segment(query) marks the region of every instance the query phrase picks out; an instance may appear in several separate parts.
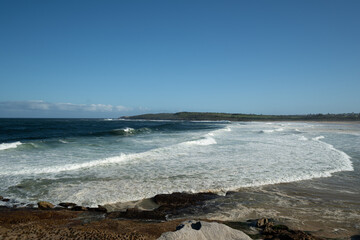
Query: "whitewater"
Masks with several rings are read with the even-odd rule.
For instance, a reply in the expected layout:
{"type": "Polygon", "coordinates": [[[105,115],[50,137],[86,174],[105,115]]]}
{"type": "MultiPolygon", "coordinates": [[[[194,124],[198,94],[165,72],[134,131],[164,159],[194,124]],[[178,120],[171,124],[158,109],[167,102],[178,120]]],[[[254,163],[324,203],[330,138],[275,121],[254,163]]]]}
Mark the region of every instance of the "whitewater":
{"type": "Polygon", "coordinates": [[[355,124],[336,124],[277,122],[273,123],[251,122],[204,122],[174,121],[166,122],[144,121],[122,121],[103,119],[70,119],[44,120],[38,119],[8,120],[2,119],[0,123],[0,163],[3,167],[0,171],[0,195],[6,196],[17,202],[29,203],[44,200],[56,203],[66,201],[88,206],[133,201],[151,197],[159,193],[211,191],[220,194],[245,188],[331,177],[337,172],[353,172],[358,160],[354,142],[359,141],[359,127],[355,124]]]}

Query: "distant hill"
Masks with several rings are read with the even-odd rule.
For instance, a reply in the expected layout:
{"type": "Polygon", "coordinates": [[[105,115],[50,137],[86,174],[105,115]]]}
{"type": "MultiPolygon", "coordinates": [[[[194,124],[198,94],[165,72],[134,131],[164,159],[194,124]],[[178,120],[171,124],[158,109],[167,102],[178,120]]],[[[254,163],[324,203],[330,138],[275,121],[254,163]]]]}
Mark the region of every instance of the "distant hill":
{"type": "Polygon", "coordinates": [[[360,113],[329,114],[319,114],[297,115],[267,115],[245,114],[216,113],[206,112],[180,112],[176,113],[167,113],[147,114],[132,116],[124,116],[120,119],[145,120],[202,120],[219,121],[223,120],[234,121],[360,121],[360,113]]]}

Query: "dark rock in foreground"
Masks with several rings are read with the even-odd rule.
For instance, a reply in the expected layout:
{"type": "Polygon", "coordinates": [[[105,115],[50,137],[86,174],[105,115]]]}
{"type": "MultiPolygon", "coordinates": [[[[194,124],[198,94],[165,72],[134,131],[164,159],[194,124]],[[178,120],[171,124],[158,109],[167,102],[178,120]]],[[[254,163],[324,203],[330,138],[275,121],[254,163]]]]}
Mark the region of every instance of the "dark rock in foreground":
{"type": "Polygon", "coordinates": [[[2,196],[0,196],[0,201],[7,202],[11,201],[10,200],[9,198],[5,198],[2,196]]]}
{"type": "Polygon", "coordinates": [[[76,211],[85,211],[89,210],[85,207],[81,206],[75,206],[71,208],[71,210],[76,211]]]}
{"type": "Polygon", "coordinates": [[[186,193],[174,192],[176,193],[168,194],[160,194],[156,195],[153,199],[158,205],[163,206],[167,206],[180,207],[199,204],[200,203],[206,200],[213,199],[219,196],[213,193],[195,193],[197,194],[186,193]]]}
{"type": "Polygon", "coordinates": [[[58,204],[60,205],[58,206],[66,207],[64,208],[69,208],[70,207],[71,208],[77,206],[77,204],[69,202],[63,202],[58,204]]]}
{"type": "Polygon", "coordinates": [[[107,209],[104,207],[100,205],[99,204],[97,208],[95,208],[87,207],[88,212],[89,211],[100,212],[107,213],[107,209]]]}
{"type": "Polygon", "coordinates": [[[268,226],[273,226],[273,222],[270,219],[266,218],[262,218],[257,220],[255,225],[257,226],[255,227],[260,227],[260,228],[268,226]]]}
{"type": "Polygon", "coordinates": [[[38,201],[38,208],[44,210],[49,209],[53,209],[54,207],[54,205],[48,202],[44,201],[40,201],[39,203],[38,201]]]}
{"type": "Polygon", "coordinates": [[[107,215],[108,218],[112,219],[116,218],[127,219],[134,219],[153,220],[166,220],[166,212],[156,210],[152,211],[142,211],[138,209],[134,208],[130,208],[123,212],[112,212],[108,214],[107,215]]]}
{"type": "Polygon", "coordinates": [[[176,215],[180,211],[188,207],[197,205],[207,200],[213,199],[219,196],[212,193],[197,193],[193,194],[189,193],[181,193],[178,192],[170,194],[161,194],[154,196],[153,201],[157,204],[161,206],[151,211],[144,211],[134,208],[130,208],[123,212],[119,211],[115,212],[112,212],[107,215],[110,218],[140,219],[145,220],[166,220],[168,215],[176,215]]]}
{"type": "Polygon", "coordinates": [[[274,225],[274,222],[271,220],[266,218],[262,218],[257,220],[256,219],[255,223],[257,227],[261,228],[261,234],[263,235],[264,239],[271,239],[298,240],[319,240],[323,238],[321,238],[315,237],[310,234],[303,231],[297,230],[292,230],[287,227],[288,226],[282,225],[274,225]]]}

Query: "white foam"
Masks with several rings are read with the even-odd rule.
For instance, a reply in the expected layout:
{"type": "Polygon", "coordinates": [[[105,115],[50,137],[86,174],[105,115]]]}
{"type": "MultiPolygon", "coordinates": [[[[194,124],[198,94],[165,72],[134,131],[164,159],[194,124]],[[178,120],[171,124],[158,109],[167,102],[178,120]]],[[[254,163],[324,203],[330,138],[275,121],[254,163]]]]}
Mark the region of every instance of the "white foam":
{"type": "Polygon", "coordinates": [[[67,171],[74,171],[76,170],[90,168],[98,166],[104,166],[116,163],[119,163],[124,161],[128,159],[126,154],[122,154],[119,156],[111,157],[98,160],[91,161],[82,163],[68,164],[60,166],[55,166],[40,168],[28,168],[21,170],[17,171],[7,172],[0,173],[0,175],[27,175],[40,174],[57,173],[67,171]]]}
{"type": "Polygon", "coordinates": [[[135,130],[133,128],[127,127],[128,128],[124,128],[123,131],[127,133],[133,132],[135,130]]]}
{"type": "Polygon", "coordinates": [[[284,131],[284,128],[277,128],[275,129],[266,129],[258,131],[261,133],[269,133],[280,132],[284,131]]]}
{"type": "Polygon", "coordinates": [[[318,141],[325,138],[324,136],[320,136],[313,138],[313,140],[318,141]]]}
{"type": "Polygon", "coordinates": [[[4,143],[0,144],[0,150],[4,150],[16,148],[21,145],[23,144],[19,141],[16,142],[10,143],[4,143]]]}
{"type": "Polygon", "coordinates": [[[183,143],[183,144],[188,145],[200,145],[204,146],[208,145],[217,144],[216,140],[214,138],[210,137],[208,137],[201,139],[197,140],[189,141],[183,143]]]}
{"type": "Polygon", "coordinates": [[[118,129],[113,129],[112,131],[113,133],[117,133],[123,135],[121,134],[129,135],[135,133],[135,129],[128,127],[124,128],[118,129]]]}
{"type": "Polygon", "coordinates": [[[261,130],[260,133],[272,133],[275,131],[273,129],[270,129],[266,130],[261,130]]]}
{"type": "MultiPolygon", "coordinates": [[[[46,162],[46,167],[34,161],[34,165],[29,164],[18,167],[10,166],[0,172],[0,177],[5,175],[23,179],[58,179],[52,183],[39,185],[39,193],[29,193],[34,195],[46,192],[43,198],[53,202],[66,201],[74,202],[85,205],[93,205],[120,202],[132,201],[154,196],[158,193],[211,191],[221,193],[239,188],[296,181],[321,177],[328,177],[338,171],[353,171],[352,163],[349,156],[328,143],[318,140],[324,136],[309,138],[305,131],[302,135],[284,132],[280,134],[257,134],[262,129],[276,131],[263,123],[254,123],[242,124],[233,123],[222,128],[209,132],[207,130],[142,136],[122,139],[120,144],[125,143],[132,146],[137,146],[136,150],[120,154],[124,145],[114,145],[110,149],[103,138],[97,142],[105,152],[117,148],[118,153],[113,152],[115,156],[103,157],[96,149],[77,147],[78,152],[65,160],[52,163],[46,162]],[[80,159],[81,151],[94,151],[96,160],[80,159]],[[76,181],[61,181],[62,177],[69,179],[87,179],[76,181]],[[35,176],[20,176],[22,174],[35,176]],[[40,176],[36,174],[46,174],[40,176]]],[[[51,154],[43,156],[44,160],[48,155],[51,162],[51,154]]],[[[63,145],[70,148],[73,144],[63,145]]],[[[56,154],[62,154],[63,148],[56,154]]]]}
{"type": "Polygon", "coordinates": [[[24,175],[45,174],[58,173],[63,172],[74,171],[82,169],[87,169],[96,167],[112,165],[122,163],[128,161],[139,159],[149,159],[164,156],[164,153],[170,152],[170,155],[172,150],[177,150],[184,146],[205,146],[215,144],[217,144],[216,140],[211,137],[207,136],[201,139],[188,141],[173,145],[167,147],[157,148],[144,152],[128,154],[121,153],[119,156],[115,156],[102,159],[96,160],[80,163],[69,164],[47,167],[40,168],[28,167],[21,170],[15,171],[4,171],[0,173],[0,175],[24,175]]]}

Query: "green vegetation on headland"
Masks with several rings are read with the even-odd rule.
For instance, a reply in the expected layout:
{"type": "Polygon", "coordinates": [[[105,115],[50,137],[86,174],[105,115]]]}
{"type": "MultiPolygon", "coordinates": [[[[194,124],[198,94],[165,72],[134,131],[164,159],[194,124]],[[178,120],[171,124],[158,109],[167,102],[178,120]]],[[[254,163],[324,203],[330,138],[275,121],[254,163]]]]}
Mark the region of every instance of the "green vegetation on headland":
{"type": "Polygon", "coordinates": [[[176,113],[167,113],[147,114],[132,116],[124,116],[120,119],[143,120],[200,120],[219,121],[223,120],[234,121],[360,121],[360,113],[354,113],[332,114],[319,114],[297,115],[267,115],[245,114],[216,113],[204,112],[180,112],[176,113]]]}

